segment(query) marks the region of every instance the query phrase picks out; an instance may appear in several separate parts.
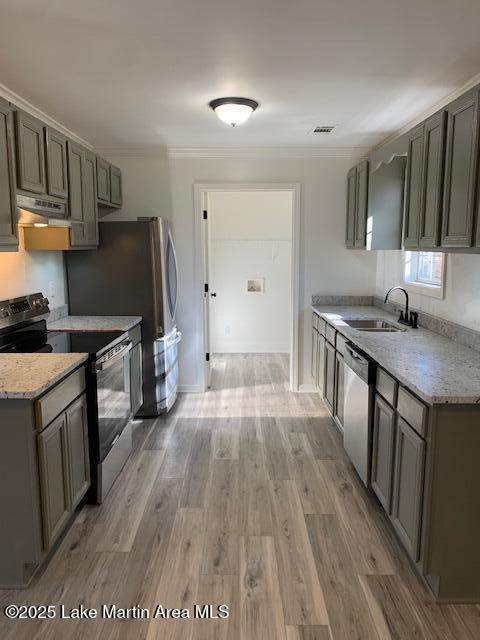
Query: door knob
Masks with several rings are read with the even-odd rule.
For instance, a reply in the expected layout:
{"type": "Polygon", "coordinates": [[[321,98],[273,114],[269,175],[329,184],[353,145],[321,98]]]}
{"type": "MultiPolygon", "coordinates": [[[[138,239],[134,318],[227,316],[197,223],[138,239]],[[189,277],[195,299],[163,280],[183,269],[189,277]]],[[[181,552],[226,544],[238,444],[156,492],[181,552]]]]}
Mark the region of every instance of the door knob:
{"type": "Polygon", "coordinates": [[[217,296],[216,292],[212,292],[211,295],[211,297],[216,297],[217,296]]]}

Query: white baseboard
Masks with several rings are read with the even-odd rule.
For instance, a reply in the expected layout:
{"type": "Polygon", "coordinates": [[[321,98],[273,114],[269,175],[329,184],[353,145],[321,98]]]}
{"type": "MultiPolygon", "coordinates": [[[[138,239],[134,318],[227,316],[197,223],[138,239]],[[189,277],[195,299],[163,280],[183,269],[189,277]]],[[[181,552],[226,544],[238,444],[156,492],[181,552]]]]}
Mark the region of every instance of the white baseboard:
{"type": "Polygon", "coordinates": [[[228,344],[215,344],[215,346],[211,348],[211,353],[232,354],[255,353],[289,354],[289,345],[275,343],[273,344],[265,344],[264,342],[258,343],[243,343],[233,344],[229,342],[228,344]]]}
{"type": "Polygon", "coordinates": [[[199,385],[178,385],[178,392],[181,393],[203,393],[203,388],[199,385]]]}
{"type": "Polygon", "coordinates": [[[314,384],[312,383],[304,383],[299,386],[298,392],[301,393],[313,393],[318,392],[318,391],[314,384]]]}

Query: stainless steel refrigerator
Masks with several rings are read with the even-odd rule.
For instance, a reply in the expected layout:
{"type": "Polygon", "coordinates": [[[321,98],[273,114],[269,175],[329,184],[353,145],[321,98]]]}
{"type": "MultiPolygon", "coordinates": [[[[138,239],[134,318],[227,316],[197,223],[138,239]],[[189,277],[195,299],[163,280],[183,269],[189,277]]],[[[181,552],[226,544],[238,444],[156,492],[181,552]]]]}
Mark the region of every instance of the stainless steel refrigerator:
{"type": "Polygon", "coordinates": [[[176,315],[178,292],[178,275],[176,255],[171,230],[167,222],[161,218],[140,218],[136,221],[107,221],[99,223],[99,247],[95,250],[67,252],[66,258],[69,309],[70,315],[142,315],[143,390],[144,402],[137,415],[142,417],[155,416],[167,411],[173,406],[177,395],[178,375],[177,345],[181,337],[176,325],[176,315]]]}

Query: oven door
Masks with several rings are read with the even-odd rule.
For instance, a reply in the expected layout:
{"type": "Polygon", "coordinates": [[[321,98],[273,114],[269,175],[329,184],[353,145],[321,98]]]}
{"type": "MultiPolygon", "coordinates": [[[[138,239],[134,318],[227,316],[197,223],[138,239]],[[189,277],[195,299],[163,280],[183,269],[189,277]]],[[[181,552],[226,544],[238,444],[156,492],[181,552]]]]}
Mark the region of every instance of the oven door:
{"type": "Polygon", "coordinates": [[[120,348],[116,347],[97,360],[95,365],[97,396],[99,449],[99,462],[103,461],[120,436],[124,428],[131,418],[130,377],[130,351],[132,344],[129,339],[121,343],[120,348]]]}

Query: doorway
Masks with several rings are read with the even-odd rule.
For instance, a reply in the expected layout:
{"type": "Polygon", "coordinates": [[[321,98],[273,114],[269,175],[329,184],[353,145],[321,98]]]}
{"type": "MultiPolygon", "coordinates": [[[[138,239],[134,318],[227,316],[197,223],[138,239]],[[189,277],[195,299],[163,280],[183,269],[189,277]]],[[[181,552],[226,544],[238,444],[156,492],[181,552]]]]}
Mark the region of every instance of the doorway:
{"type": "Polygon", "coordinates": [[[205,391],[209,386],[213,363],[221,362],[216,354],[261,354],[278,356],[288,363],[290,391],[298,391],[298,302],[299,184],[273,185],[195,185],[196,217],[202,222],[197,226],[198,272],[202,277],[202,292],[200,321],[203,340],[204,365],[200,375],[205,391]]]}

